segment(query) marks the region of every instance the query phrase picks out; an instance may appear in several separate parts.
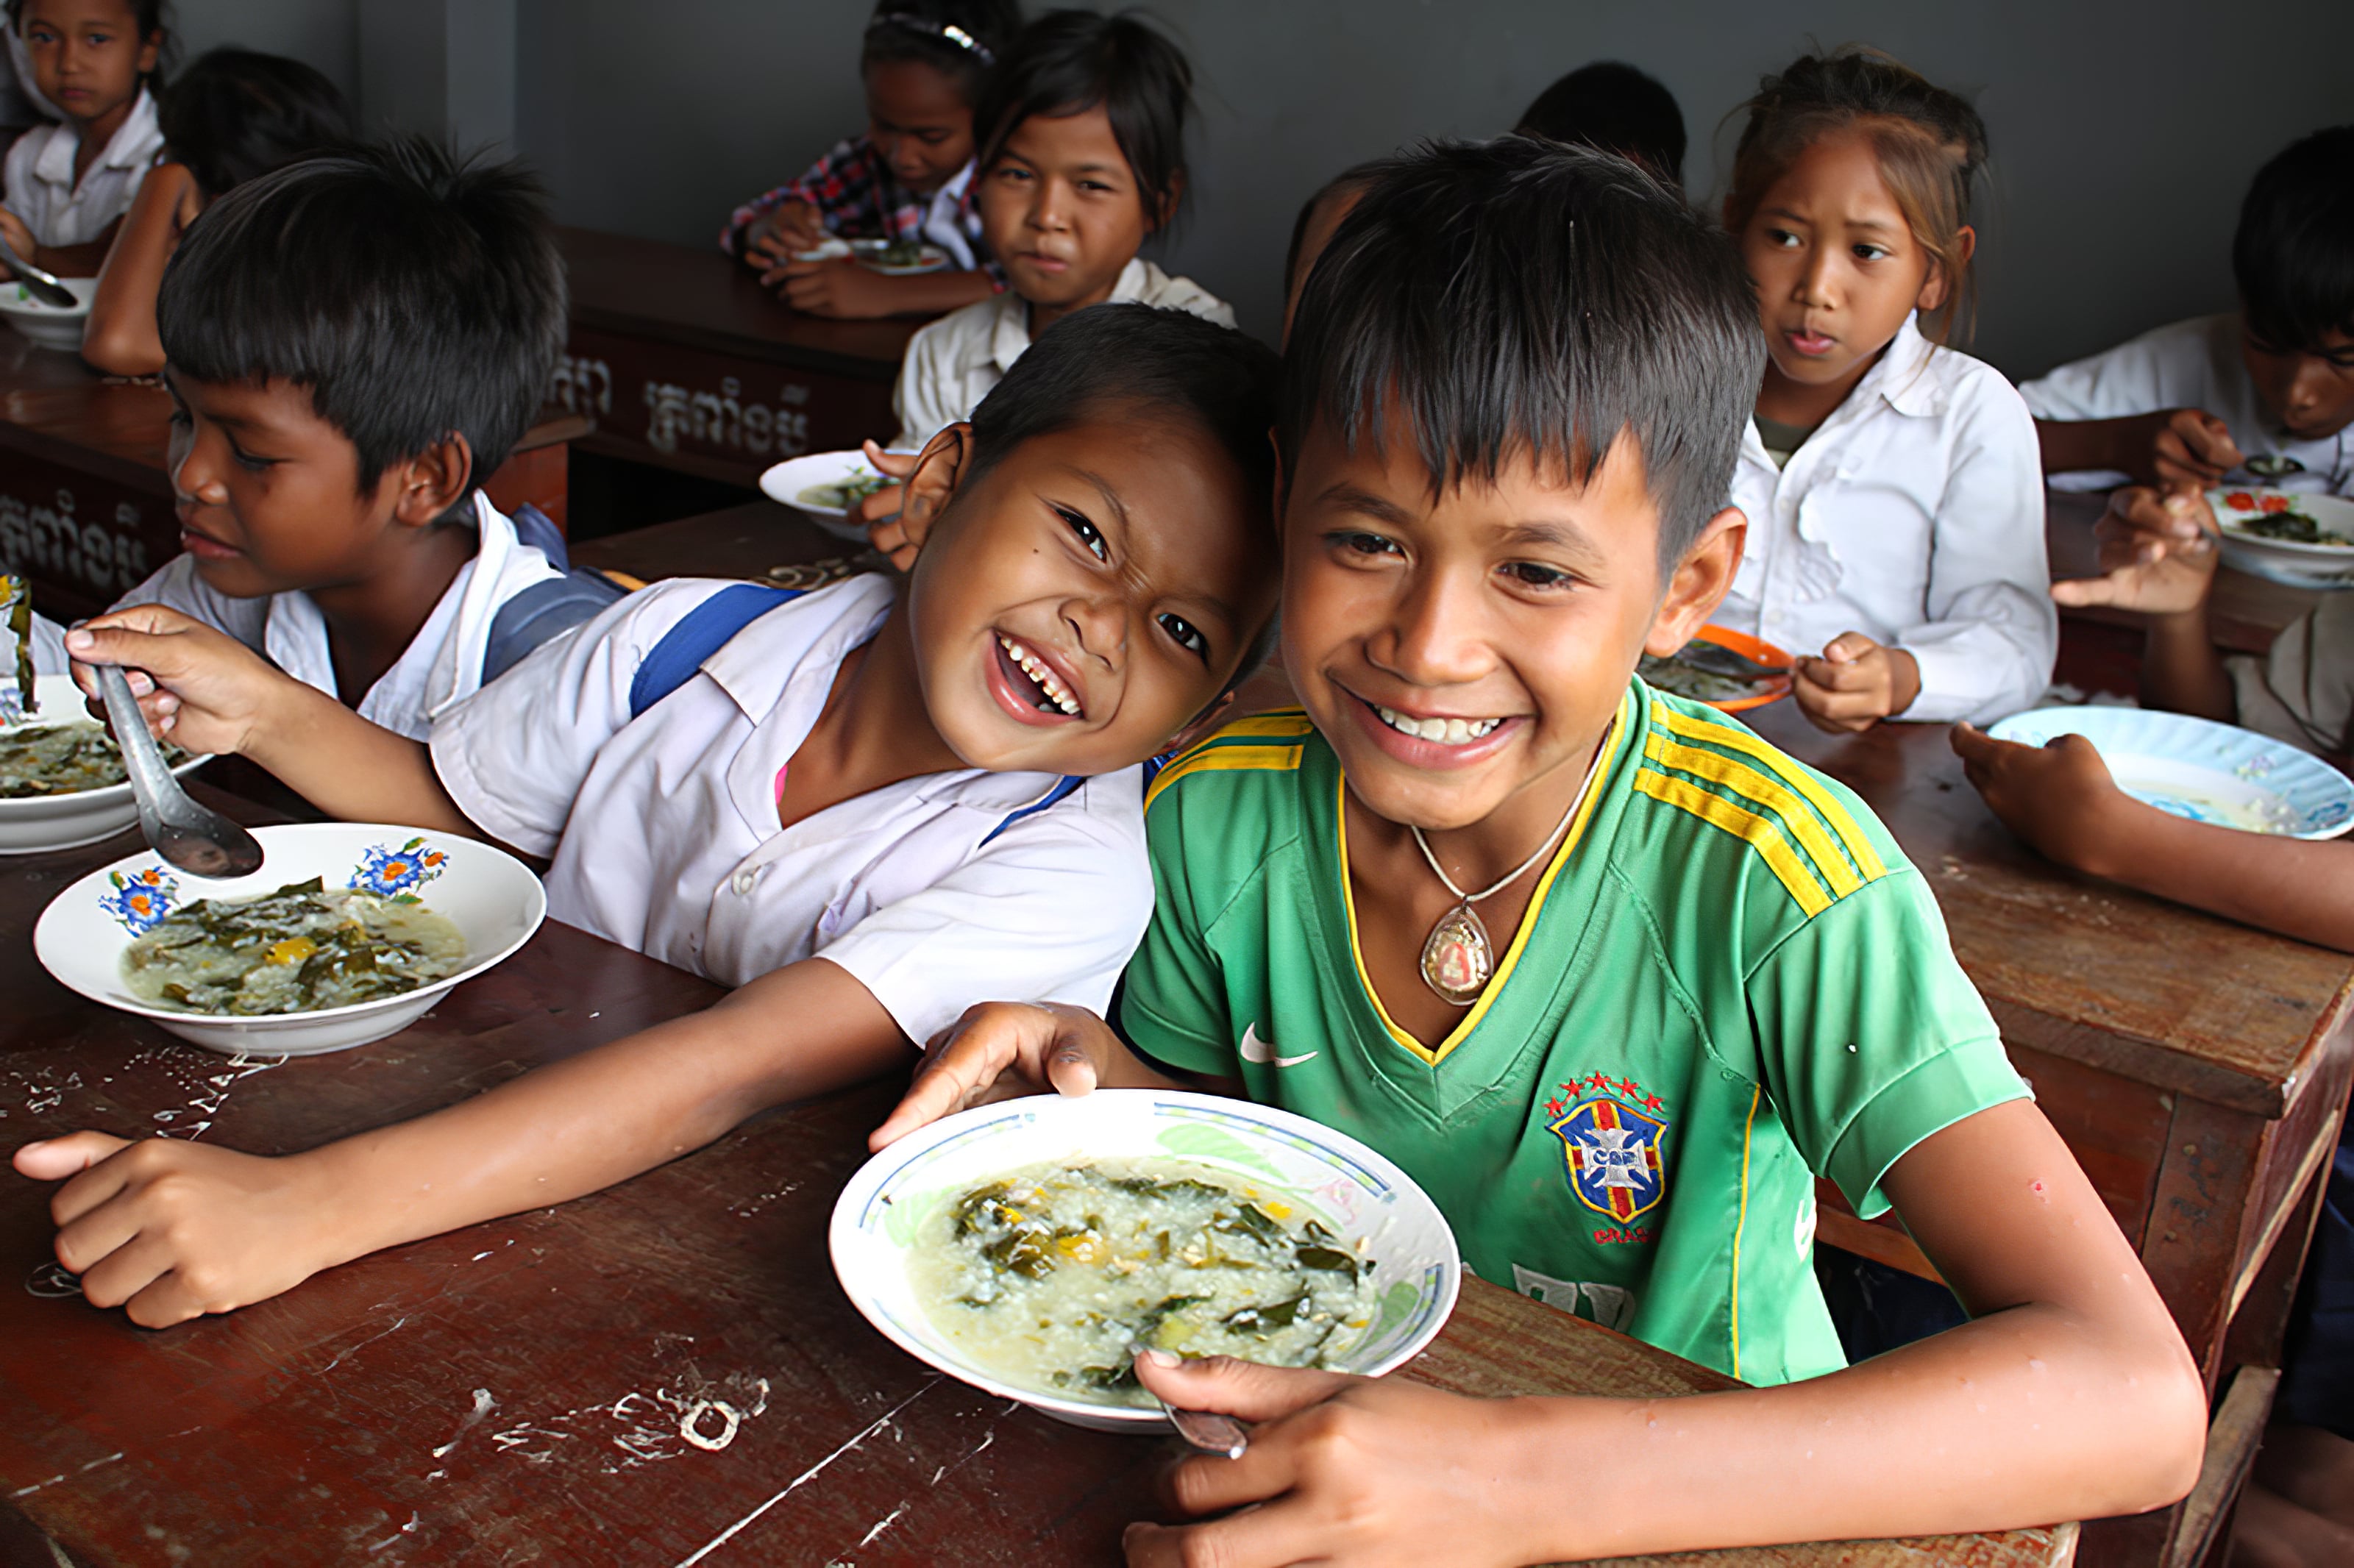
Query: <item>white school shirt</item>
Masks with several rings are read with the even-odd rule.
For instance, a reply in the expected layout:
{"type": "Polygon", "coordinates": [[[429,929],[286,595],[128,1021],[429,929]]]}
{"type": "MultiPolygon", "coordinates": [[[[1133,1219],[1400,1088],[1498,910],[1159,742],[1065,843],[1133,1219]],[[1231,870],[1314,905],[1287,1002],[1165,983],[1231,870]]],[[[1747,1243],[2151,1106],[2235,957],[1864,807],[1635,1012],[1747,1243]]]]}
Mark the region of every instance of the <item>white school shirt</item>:
{"type": "Polygon", "coordinates": [[[39,244],[57,248],[90,242],[129,208],[139,186],[164,145],[154,101],[143,86],[130,113],[77,187],[74,182],[74,166],[80,142],[80,132],[69,122],[42,125],[25,132],[11,146],[5,161],[5,207],[23,219],[39,244]]]}
{"type": "MultiPolygon", "coordinates": [[[[2242,358],[2243,323],[2237,312],[2180,322],[2153,330],[2101,354],[2067,364],[2020,388],[2035,418],[2057,421],[2106,419],[2180,408],[2201,408],[2224,421],[2237,448],[2247,456],[2268,453],[2295,458],[2306,471],[2276,479],[2259,479],[2240,470],[2226,477],[2226,483],[2264,484],[2297,492],[2354,496],[2354,429],[2318,440],[2298,440],[2280,430],[2263,408],[2242,358]]],[[[2052,475],[2054,489],[2102,490],[2130,482],[2119,471],[2083,471],[2052,475]]]]}
{"type": "Polygon", "coordinates": [[[2029,706],[2048,685],[2057,651],[2058,618],[2050,598],[2041,472],[2032,421],[2016,389],[1995,369],[1969,356],[1930,344],[1909,317],[1878,363],[1779,470],[1766,452],[1754,420],[1746,427],[1730,499],[1749,519],[1745,553],[1734,586],[1713,620],[1797,654],[1816,655],[1839,634],[1854,630],[1914,655],[1922,690],[1900,718],[1918,721],[1991,720],[2029,706]]]}
{"type": "Polygon", "coordinates": [[[863,575],[801,597],[760,615],[672,693],[632,719],[630,691],[644,657],[694,609],[734,583],[674,578],[637,593],[538,651],[435,725],[430,753],[457,805],[488,833],[528,853],[554,857],[545,884],[555,917],[727,985],[816,956],[839,964],[869,990],[912,1041],[926,1043],[980,1000],[1059,1001],[1102,1012],[1153,906],[1138,768],[1089,780],[1054,804],[1032,811],[1061,781],[1050,775],[969,769],[916,777],[837,803],[785,829],[779,822],[776,779],[816,723],[844,657],[875,636],[894,603],[891,580],[863,575]]]}
{"type": "MultiPolygon", "coordinates": [[[[479,543],[476,554],[460,571],[403,654],[371,687],[357,709],[359,715],[408,738],[423,740],[430,734],[435,715],[480,688],[492,623],[500,607],[525,588],[560,575],[538,548],[521,543],[512,523],[477,490],[474,500],[479,543]]],[[[293,591],[255,599],[237,599],[217,592],[196,574],[195,558],[184,553],[116,602],[113,608],[160,603],[213,625],[261,654],[287,674],[332,696],[337,688],[324,615],[307,593],[293,591]]]]}
{"type": "MultiPolygon", "coordinates": [[[[954,312],[922,328],[909,341],[893,398],[901,430],[894,444],[896,450],[917,450],[938,430],[966,418],[1030,345],[1029,303],[1010,290],[954,312]]],[[[1108,302],[1130,302],[1182,310],[1230,328],[1236,324],[1232,308],[1187,278],[1170,276],[1152,262],[1132,258],[1119,275],[1108,302]]]]}

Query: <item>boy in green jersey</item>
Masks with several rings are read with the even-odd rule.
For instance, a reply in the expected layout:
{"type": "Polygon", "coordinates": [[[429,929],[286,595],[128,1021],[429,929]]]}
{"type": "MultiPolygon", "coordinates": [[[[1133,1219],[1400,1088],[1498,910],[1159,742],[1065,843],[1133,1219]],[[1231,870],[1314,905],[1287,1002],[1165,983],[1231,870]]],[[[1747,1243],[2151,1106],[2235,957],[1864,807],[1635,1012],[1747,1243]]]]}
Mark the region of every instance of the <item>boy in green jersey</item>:
{"type": "Polygon", "coordinates": [[[1479,1274],[1766,1386],[1669,1402],[1552,1397],[1478,1402],[1394,1380],[1144,1355],[1139,1375],[1167,1401],[1259,1423],[1243,1457],[1185,1460],[1173,1495],[1202,1523],[1130,1528],[1130,1563],[1506,1564],[1773,1542],[1992,1529],[2153,1508],[2184,1495],[2199,1469],[2205,1422],[2200,1378],[2136,1256],[2006,1061],[1994,1023],[1957,966],[1925,883],[1856,798],[1714,712],[1652,692],[1632,673],[1642,653],[1672,653],[1703,622],[1739,569],[1745,521],[1723,502],[1763,362],[1753,299],[1730,246],[1623,160],[1510,139],[1429,148],[1384,166],[1314,268],[1293,325],[1280,426],[1284,660],[1303,707],[1234,722],[1161,773],[1146,809],[1159,906],[1124,982],[1119,1035],[1082,1010],[988,1004],[938,1044],[878,1145],[1013,1078],[1027,1087],[1204,1084],[1310,1114],[1386,1152],[1434,1194],[1479,1274]],[[1975,1317],[1951,1332],[1845,1370],[1810,1271],[1813,1174],[1829,1176],[1865,1214],[1894,1206],[1975,1317]]]}

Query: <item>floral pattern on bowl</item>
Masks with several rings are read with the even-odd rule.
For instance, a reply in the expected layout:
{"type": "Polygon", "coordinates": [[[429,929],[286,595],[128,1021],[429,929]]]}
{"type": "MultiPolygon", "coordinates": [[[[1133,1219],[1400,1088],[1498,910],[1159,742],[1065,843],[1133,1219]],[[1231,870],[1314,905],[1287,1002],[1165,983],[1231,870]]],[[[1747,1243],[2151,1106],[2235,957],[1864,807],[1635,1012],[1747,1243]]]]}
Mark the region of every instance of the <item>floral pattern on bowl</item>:
{"type": "Polygon", "coordinates": [[[397,848],[381,845],[369,846],[361,865],[355,869],[346,886],[403,903],[421,902],[412,890],[434,879],[447,867],[447,853],[430,845],[420,836],[408,841],[397,848]]]}
{"type": "Polygon", "coordinates": [[[127,874],[116,870],[108,874],[112,890],[100,897],[100,906],[133,936],[144,935],[170,914],[176,905],[177,883],[169,872],[159,866],[151,866],[127,874]]]}

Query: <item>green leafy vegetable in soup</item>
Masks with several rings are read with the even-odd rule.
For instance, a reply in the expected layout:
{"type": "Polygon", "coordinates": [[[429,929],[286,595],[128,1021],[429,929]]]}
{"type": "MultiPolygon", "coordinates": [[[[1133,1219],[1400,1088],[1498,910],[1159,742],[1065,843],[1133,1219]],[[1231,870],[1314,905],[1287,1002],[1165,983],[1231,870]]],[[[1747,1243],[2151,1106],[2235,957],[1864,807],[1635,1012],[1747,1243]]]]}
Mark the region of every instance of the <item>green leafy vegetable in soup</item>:
{"type": "Polygon", "coordinates": [[[2293,510],[2285,510],[2235,518],[2227,525],[2230,530],[2262,538],[2343,548],[2354,548],[2354,541],[2324,529],[2310,515],[2293,510]]]}
{"type": "Polygon", "coordinates": [[[1691,664],[1681,653],[1663,657],[1646,654],[1638,662],[1638,674],[1651,687],[1702,703],[1726,702],[1752,695],[1759,689],[1756,683],[1734,678],[1691,664]]]}
{"type": "Polygon", "coordinates": [[[1320,1366],[1353,1343],[1376,1317],[1373,1263],[1313,1217],[1221,1171],[1172,1160],[1138,1160],[1034,1166],[950,1198],[924,1224],[908,1266],[936,1325],[969,1360],[1009,1383],[1096,1403],[1151,1405],[1134,1376],[1131,1347],[1154,1347],[1191,1357],[1223,1353],[1283,1366],[1320,1366]]]}
{"type": "Polygon", "coordinates": [[[339,1007],[399,994],[447,978],[465,967],[465,940],[452,922],[419,905],[356,890],[325,890],[316,877],[251,900],[199,900],[170,915],[129,946],[122,961],[123,980],[133,993],[147,1003],[217,1015],[270,1015],[339,1007]]]}
{"type": "MultiPolygon", "coordinates": [[[[128,776],[120,751],[102,726],[91,720],[76,719],[55,723],[24,724],[0,728],[0,799],[18,799],[76,793],[123,783],[128,776]]],[[[187,753],[166,744],[161,748],[168,764],[185,760],[187,753]]]]}
{"type": "Polygon", "coordinates": [[[802,504],[846,511],[862,500],[894,482],[885,476],[863,471],[839,482],[808,487],[801,492],[799,499],[802,504]]]}

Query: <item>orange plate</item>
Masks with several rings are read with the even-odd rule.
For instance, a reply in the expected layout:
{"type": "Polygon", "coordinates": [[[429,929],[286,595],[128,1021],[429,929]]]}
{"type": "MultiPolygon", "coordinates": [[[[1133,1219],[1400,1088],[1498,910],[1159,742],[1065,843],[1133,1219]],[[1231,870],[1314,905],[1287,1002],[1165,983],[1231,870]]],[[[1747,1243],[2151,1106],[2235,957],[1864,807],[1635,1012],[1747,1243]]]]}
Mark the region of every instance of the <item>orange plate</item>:
{"type": "MultiPolygon", "coordinates": [[[[1789,666],[1795,663],[1791,655],[1783,650],[1753,636],[1713,625],[1705,625],[1695,635],[1692,641],[1704,641],[1722,646],[1759,662],[1789,666]]],[[[1792,686],[1791,677],[1786,675],[1763,683],[1753,694],[1708,705],[1724,712],[1734,713],[1766,705],[1788,695],[1792,686]]]]}

